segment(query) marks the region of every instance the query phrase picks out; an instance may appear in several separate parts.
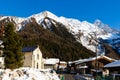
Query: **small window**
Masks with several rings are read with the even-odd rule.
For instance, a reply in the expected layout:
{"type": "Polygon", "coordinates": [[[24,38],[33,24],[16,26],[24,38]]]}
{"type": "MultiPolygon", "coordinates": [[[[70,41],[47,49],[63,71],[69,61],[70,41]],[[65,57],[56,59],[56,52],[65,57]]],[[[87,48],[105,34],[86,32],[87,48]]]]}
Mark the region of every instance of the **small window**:
{"type": "Polygon", "coordinates": [[[39,54],[37,54],[37,59],[39,59],[39,54]]]}
{"type": "Polygon", "coordinates": [[[37,70],[39,66],[38,67],[38,62],[37,65],[37,70]]]}

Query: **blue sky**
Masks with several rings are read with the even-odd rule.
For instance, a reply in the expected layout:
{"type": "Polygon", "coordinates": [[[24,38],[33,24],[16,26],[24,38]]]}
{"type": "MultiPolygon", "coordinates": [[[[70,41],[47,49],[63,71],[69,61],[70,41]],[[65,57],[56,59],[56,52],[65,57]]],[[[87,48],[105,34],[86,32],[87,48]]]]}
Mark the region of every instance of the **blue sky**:
{"type": "Polygon", "coordinates": [[[12,16],[27,17],[33,14],[39,13],[46,10],[51,12],[58,16],[63,16],[69,18],[73,18],[81,20],[79,21],[83,21],[85,20],[93,23],[96,19],[100,19],[103,23],[107,24],[113,28],[120,29],[120,0],[1,0],[0,3],[0,15],[8,15],[12,16]]]}

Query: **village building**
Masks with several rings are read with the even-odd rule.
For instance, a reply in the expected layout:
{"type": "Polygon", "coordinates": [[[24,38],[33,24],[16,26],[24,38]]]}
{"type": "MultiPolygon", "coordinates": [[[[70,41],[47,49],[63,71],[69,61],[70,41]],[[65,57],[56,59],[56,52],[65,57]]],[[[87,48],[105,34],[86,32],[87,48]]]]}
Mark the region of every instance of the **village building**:
{"type": "Polygon", "coordinates": [[[3,68],[5,68],[4,63],[4,57],[0,57],[0,69],[3,68]]]}
{"type": "Polygon", "coordinates": [[[29,67],[33,68],[42,69],[44,68],[43,58],[42,57],[42,53],[39,48],[39,46],[33,46],[35,47],[31,46],[33,47],[26,47],[22,48],[22,52],[24,55],[24,61],[23,59],[24,62],[23,67],[29,67]]]}
{"type": "MultiPolygon", "coordinates": [[[[0,69],[3,68],[1,69],[5,68],[4,64],[4,60],[3,51],[4,50],[0,49],[0,69]]],[[[3,44],[2,46],[3,41],[0,40],[0,48],[4,48],[3,44]]]]}
{"type": "Polygon", "coordinates": [[[116,60],[118,61],[115,61],[111,63],[105,65],[104,67],[105,69],[109,69],[111,75],[112,74],[114,73],[115,74],[120,74],[120,60],[116,60]]]}
{"type": "Polygon", "coordinates": [[[109,70],[109,75],[113,77],[111,78],[114,80],[120,80],[120,60],[117,60],[113,62],[105,65],[104,68],[109,70]]]}
{"type": "Polygon", "coordinates": [[[64,61],[60,61],[59,64],[59,69],[64,70],[67,68],[67,62],[64,61]]]}
{"type": "Polygon", "coordinates": [[[82,59],[71,62],[69,62],[69,63],[71,70],[74,70],[81,74],[87,74],[85,73],[90,74],[91,74],[91,73],[96,71],[97,69],[98,72],[102,72],[102,71],[104,67],[104,65],[105,65],[114,61],[115,61],[115,60],[106,56],[99,56],[95,57],[86,59],[82,59]]]}
{"type": "Polygon", "coordinates": [[[57,70],[64,71],[65,70],[67,66],[67,62],[63,61],[59,61],[61,60],[57,58],[47,58],[45,59],[44,60],[44,68],[47,69],[49,69],[47,68],[57,70]]]}
{"type": "Polygon", "coordinates": [[[48,69],[52,69],[57,70],[58,68],[59,59],[57,58],[47,58],[45,59],[44,60],[44,68],[46,69],[50,68],[48,69]]]}

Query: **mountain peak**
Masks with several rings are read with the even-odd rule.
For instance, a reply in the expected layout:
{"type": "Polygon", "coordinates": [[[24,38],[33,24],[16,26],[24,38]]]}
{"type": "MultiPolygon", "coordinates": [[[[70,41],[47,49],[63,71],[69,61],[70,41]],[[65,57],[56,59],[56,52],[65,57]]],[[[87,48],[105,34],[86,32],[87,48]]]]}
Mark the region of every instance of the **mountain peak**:
{"type": "Polygon", "coordinates": [[[50,18],[58,21],[58,17],[54,14],[48,11],[43,11],[43,12],[36,14],[33,15],[28,18],[31,18],[32,17],[36,19],[36,21],[40,24],[42,20],[46,17],[49,17],[50,18]]]}
{"type": "Polygon", "coordinates": [[[119,32],[117,31],[112,29],[109,25],[105,24],[101,21],[98,19],[96,21],[95,19],[94,25],[97,26],[105,31],[109,33],[115,33],[115,34],[119,32]]]}
{"type": "Polygon", "coordinates": [[[98,19],[97,19],[93,22],[97,22],[101,23],[102,21],[98,19]]]}
{"type": "Polygon", "coordinates": [[[100,20],[98,19],[94,21],[94,25],[99,27],[103,27],[104,25],[104,23],[100,20]]]}
{"type": "Polygon", "coordinates": [[[45,17],[52,16],[50,15],[55,16],[54,14],[48,11],[43,11],[42,13],[45,17]]]}
{"type": "Polygon", "coordinates": [[[39,17],[43,17],[41,18],[48,17],[52,18],[56,18],[58,17],[54,14],[48,11],[43,11],[43,12],[36,14],[35,14],[29,17],[36,17],[34,18],[39,17]]]}

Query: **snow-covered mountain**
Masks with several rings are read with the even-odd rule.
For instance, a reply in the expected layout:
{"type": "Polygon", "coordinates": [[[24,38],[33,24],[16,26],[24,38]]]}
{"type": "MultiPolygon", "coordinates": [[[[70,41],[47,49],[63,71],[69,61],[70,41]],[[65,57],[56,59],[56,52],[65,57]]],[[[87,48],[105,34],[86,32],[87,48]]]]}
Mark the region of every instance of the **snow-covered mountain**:
{"type": "Polygon", "coordinates": [[[110,26],[106,24],[102,23],[102,21],[101,21],[97,19],[96,21],[95,19],[94,25],[95,25],[104,30],[108,33],[111,33],[116,34],[120,32],[120,31],[118,31],[114,29],[110,28],[110,26]]]}
{"type": "Polygon", "coordinates": [[[70,33],[72,33],[76,39],[78,41],[84,46],[88,49],[93,51],[96,52],[96,45],[97,45],[102,42],[98,41],[102,39],[103,42],[108,44],[118,51],[120,54],[120,31],[115,30],[111,28],[106,24],[103,23],[99,20],[97,20],[93,23],[92,23],[85,21],[80,21],[76,19],[61,17],[63,16],[59,17],[48,11],[45,11],[40,13],[39,14],[35,14],[26,18],[15,17],[9,16],[0,16],[0,21],[6,20],[4,21],[8,22],[6,21],[14,22],[17,27],[16,28],[17,31],[22,30],[23,27],[25,27],[25,23],[26,24],[33,21],[33,17],[34,18],[36,22],[40,25],[42,25],[45,29],[48,28],[51,30],[52,30],[51,26],[53,25],[51,24],[58,25],[55,23],[58,23],[64,25],[70,33]]]}

